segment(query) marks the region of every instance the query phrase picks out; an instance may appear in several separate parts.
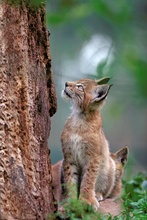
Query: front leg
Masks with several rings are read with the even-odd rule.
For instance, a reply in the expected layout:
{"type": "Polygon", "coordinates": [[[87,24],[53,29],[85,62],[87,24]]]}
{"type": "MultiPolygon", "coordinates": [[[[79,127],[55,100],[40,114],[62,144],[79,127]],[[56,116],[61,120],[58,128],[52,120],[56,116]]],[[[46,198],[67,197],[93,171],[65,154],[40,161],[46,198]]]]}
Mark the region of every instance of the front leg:
{"type": "Polygon", "coordinates": [[[95,186],[98,173],[98,164],[93,161],[87,165],[86,166],[84,170],[85,170],[85,172],[83,176],[80,188],[80,197],[79,197],[81,201],[93,207],[95,212],[96,211],[97,211],[99,207],[99,203],[96,198],[95,195],[95,186]]]}
{"type": "Polygon", "coordinates": [[[62,173],[61,178],[62,178],[61,182],[62,188],[62,194],[61,198],[63,198],[59,201],[62,201],[63,199],[63,203],[60,204],[58,208],[59,212],[60,212],[62,217],[65,218],[66,218],[66,205],[69,205],[70,201],[70,199],[77,199],[78,191],[78,174],[76,165],[69,161],[64,159],[62,165],[62,173]]]}
{"type": "Polygon", "coordinates": [[[78,191],[78,172],[77,167],[74,163],[70,162],[69,161],[64,159],[63,162],[62,166],[63,172],[63,183],[64,183],[62,187],[64,189],[63,192],[63,197],[66,198],[70,198],[77,199],[78,191]]]}

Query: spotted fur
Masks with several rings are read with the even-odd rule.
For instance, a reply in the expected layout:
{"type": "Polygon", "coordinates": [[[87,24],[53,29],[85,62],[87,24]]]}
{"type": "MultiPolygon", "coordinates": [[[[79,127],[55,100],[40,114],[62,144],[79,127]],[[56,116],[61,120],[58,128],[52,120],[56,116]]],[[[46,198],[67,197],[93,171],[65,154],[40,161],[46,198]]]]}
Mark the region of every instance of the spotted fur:
{"type": "Polygon", "coordinates": [[[95,198],[98,194],[98,198],[102,200],[103,194],[107,197],[110,193],[115,182],[115,172],[116,168],[115,163],[109,156],[109,147],[102,128],[102,120],[101,116],[100,111],[103,105],[108,94],[109,90],[111,86],[107,84],[102,84],[108,82],[110,78],[105,78],[97,82],[93,80],[89,79],[82,79],[75,82],[68,82],[65,84],[65,88],[62,93],[63,97],[68,100],[72,102],[72,110],[71,114],[68,119],[67,119],[61,135],[61,139],[63,155],[63,163],[62,165],[64,182],[66,187],[65,188],[64,197],[67,198],[71,196],[77,198],[77,197],[83,202],[93,207],[95,211],[98,209],[99,205],[98,199],[95,198]],[[108,181],[108,176],[111,183],[111,185],[108,181]],[[72,188],[72,194],[70,191],[72,188]]]}
{"type": "MultiPolygon", "coordinates": [[[[96,196],[96,198],[100,200],[107,198],[114,198],[119,196],[121,192],[122,179],[122,175],[124,170],[124,165],[126,164],[128,156],[128,147],[124,147],[115,153],[110,153],[110,160],[114,161],[115,165],[115,167],[114,184],[112,184],[111,177],[111,172],[108,174],[106,183],[105,192],[104,190],[100,192],[100,195],[97,191],[96,196]]],[[[64,181],[62,167],[63,160],[60,160],[60,161],[53,165],[52,166],[53,187],[53,190],[56,201],[57,199],[58,205],[62,201],[64,192],[64,181]]],[[[80,176],[79,174],[78,191],[78,196],[79,194],[79,185],[81,181],[80,180],[80,176]]],[[[110,165],[114,166],[111,164],[110,164],[110,165]]]]}

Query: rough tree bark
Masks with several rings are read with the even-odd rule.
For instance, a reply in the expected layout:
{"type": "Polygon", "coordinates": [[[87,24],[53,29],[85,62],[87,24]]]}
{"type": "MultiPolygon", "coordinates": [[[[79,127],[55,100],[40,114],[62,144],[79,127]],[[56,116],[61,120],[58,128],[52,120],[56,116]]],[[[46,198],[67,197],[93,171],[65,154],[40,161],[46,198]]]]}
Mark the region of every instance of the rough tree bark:
{"type": "Polygon", "coordinates": [[[47,143],[50,131],[50,117],[56,112],[56,98],[51,69],[51,63],[49,39],[49,34],[45,25],[45,10],[43,6],[36,8],[31,8],[26,0],[20,0],[18,5],[13,5],[9,4],[10,0],[0,2],[0,211],[1,209],[0,219],[13,219],[22,220],[45,219],[46,213],[52,213],[56,208],[54,205],[54,200],[51,187],[50,160],[50,152],[48,148],[47,143]]]}

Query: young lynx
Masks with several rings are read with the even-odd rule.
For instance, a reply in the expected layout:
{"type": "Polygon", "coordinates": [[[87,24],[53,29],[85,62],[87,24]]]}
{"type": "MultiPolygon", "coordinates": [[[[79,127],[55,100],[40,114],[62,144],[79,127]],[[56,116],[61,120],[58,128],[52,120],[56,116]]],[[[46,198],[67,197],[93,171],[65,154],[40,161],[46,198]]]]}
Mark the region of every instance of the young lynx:
{"type": "MultiPolygon", "coordinates": [[[[122,182],[121,179],[123,172],[125,163],[127,162],[128,154],[128,148],[126,147],[124,147],[115,153],[110,153],[110,160],[112,160],[115,162],[111,164],[115,166],[114,168],[115,172],[114,174],[113,174],[110,172],[107,177],[107,181],[103,183],[102,191],[100,192],[104,199],[105,198],[112,198],[117,197],[120,195],[122,182]],[[110,176],[113,175],[114,175],[114,181],[111,181],[113,178],[110,176]]],[[[63,160],[60,160],[60,161],[53,165],[52,165],[53,189],[54,194],[56,201],[57,199],[58,205],[62,200],[62,185],[64,184],[63,180],[62,165],[63,160]]],[[[78,189],[80,184],[78,180],[78,189]]],[[[109,169],[111,170],[111,166],[109,169]]]]}
{"type": "MultiPolygon", "coordinates": [[[[102,121],[100,111],[103,105],[108,94],[109,90],[111,86],[106,84],[110,78],[102,78],[101,80],[95,81],[91,79],[82,79],[75,82],[65,82],[65,88],[62,93],[62,96],[66,99],[72,101],[72,112],[70,116],[67,120],[63,129],[61,136],[62,149],[64,157],[62,167],[63,171],[63,175],[65,186],[64,197],[77,197],[79,194],[79,199],[84,203],[88,204],[93,207],[96,212],[100,204],[96,198],[98,195],[99,200],[103,198],[101,192],[106,191],[105,187],[107,188],[105,183],[109,174],[112,179],[108,180],[114,183],[115,164],[113,160],[110,160],[108,143],[105,137],[102,127],[102,121]],[[71,188],[72,190],[72,196],[71,193],[71,188]],[[80,186],[78,189],[78,184],[80,186]]],[[[106,193],[109,194],[109,191],[106,193]]]]}

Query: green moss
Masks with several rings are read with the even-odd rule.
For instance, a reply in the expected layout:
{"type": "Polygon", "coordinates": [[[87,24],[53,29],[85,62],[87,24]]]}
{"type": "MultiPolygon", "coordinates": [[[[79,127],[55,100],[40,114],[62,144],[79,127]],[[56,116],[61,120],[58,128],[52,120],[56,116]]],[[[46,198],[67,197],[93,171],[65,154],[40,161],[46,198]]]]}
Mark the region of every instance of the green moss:
{"type": "Polygon", "coordinates": [[[38,7],[36,8],[40,7],[45,4],[46,1],[44,0],[2,0],[2,2],[5,2],[14,6],[20,6],[25,5],[29,7],[38,7]]]}

